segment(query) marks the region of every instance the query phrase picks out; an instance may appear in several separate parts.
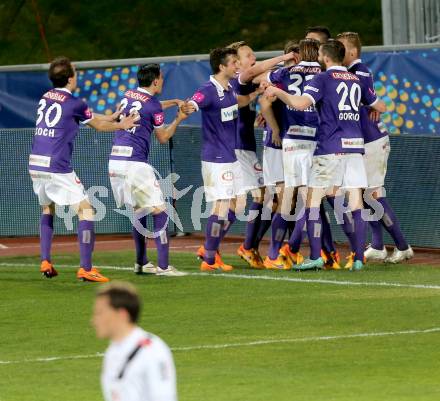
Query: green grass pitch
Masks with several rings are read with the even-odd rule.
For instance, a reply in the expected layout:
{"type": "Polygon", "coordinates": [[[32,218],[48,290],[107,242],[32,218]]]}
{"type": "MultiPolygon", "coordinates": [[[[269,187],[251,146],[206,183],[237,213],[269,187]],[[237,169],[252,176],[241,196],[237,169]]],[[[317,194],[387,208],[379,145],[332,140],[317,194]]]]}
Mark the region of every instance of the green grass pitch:
{"type": "MultiPolygon", "coordinates": [[[[125,270],[102,270],[112,279],[131,281],[138,287],[144,302],[140,326],[160,336],[173,348],[177,368],[179,399],[183,401],[315,401],[348,400],[367,401],[440,400],[440,269],[428,266],[406,265],[395,266],[371,265],[363,272],[290,272],[252,271],[234,256],[226,256],[224,260],[236,266],[235,274],[258,278],[193,275],[180,278],[137,276],[125,270]]],[[[93,354],[105,351],[106,342],[96,339],[90,324],[91,310],[97,284],[77,282],[74,275],[79,256],[72,254],[60,254],[53,257],[56,265],[72,266],[59,268],[60,276],[51,280],[42,279],[38,272],[38,257],[0,258],[0,401],[55,401],[102,400],[99,379],[102,358],[93,354]],[[56,360],[37,360],[52,357],[56,360]]],[[[132,251],[95,253],[95,265],[132,266],[132,251]]],[[[175,266],[191,273],[197,273],[199,265],[192,253],[173,253],[171,261],[175,266]]]]}

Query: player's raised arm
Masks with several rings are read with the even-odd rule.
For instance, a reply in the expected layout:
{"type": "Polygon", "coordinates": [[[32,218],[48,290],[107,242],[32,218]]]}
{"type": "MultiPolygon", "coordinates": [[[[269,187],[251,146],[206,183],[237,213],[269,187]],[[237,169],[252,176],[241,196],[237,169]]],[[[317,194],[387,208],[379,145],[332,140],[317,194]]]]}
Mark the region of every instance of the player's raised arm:
{"type": "Polygon", "coordinates": [[[281,55],[276,57],[259,62],[250,68],[240,73],[239,77],[240,83],[245,83],[250,81],[261,74],[265,73],[268,70],[274,67],[279,63],[288,61],[293,60],[297,58],[297,54],[293,52],[289,52],[291,53],[281,55]]]}
{"type": "Polygon", "coordinates": [[[164,144],[174,135],[179,124],[188,117],[188,114],[184,112],[184,105],[182,105],[178,108],[178,112],[176,117],[172,123],[165,127],[163,126],[159,127],[155,127],[154,131],[159,143],[164,144]]]}
{"type": "Polygon", "coordinates": [[[136,123],[140,118],[137,113],[133,113],[128,116],[121,119],[121,121],[108,121],[98,117],[99,118],[93,117],[89,122],[85,123],[98,131],[106,131],[111,132],[116,131],[121,129],[123,130],[128,129],[140,126],[136,123]]]}
{"type": "Polygon", "coordinates": [[[169,109],[168,108],[176,106],[179,107],[184,103],[184,101],[179,99],[168,99],[170,100],[166,100],[160,101],[163,110],[169,109]]]}
{"type": "Polygon", "coordinates": [[[299,95],[291,95],[281,89],[271,86],[266,89],[265,94],[266,96],[271,97],[275,96],[286,104],[298,110],[304,110],[311,106],[313,103],[312,99],[306,95],[297,96],[299,95]]]}

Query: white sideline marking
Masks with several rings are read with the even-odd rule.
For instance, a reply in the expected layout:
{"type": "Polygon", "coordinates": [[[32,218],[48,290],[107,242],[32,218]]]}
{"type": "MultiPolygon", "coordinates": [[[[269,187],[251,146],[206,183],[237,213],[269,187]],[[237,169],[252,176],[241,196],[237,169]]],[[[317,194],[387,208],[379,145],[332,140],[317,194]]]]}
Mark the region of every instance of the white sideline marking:
{"type": "MultiPolygon", "coordinates": [[[[404,335],[433,333],[440,332],[440,326],[428,329],[415,329],[399,331],[385,332],[375,332],[359,333],[330,336],[319,336],[277,339],[273,338],[241,343],[211,344],[181,347],[172,347],[171,350],[175,352],[181,352],[210,349],[219,349],[234,348],[275,344],[291,343],[312,342],[327,341],[358,338],[379,337],[404,335]]],[[[88,359],[102,357],[104,353],[96,353],[92,354],[78,355],[68,356],[64,356],[16,360],[0,360],[0,365],[17,364],[39,362],[49,362],[63,360],[88,359]]]]}
{"type": "MultiPolygon", "coordinates": [[[[440,285],[428,284],[419,284],[388,282],[368,282],[341,280],[316,279],[310,278],[288,277],[284,276],[280,277],[263,275],[251,275],[228,273],[189,273],[190,276],[216,277],[240,279],[257,280],[282,281],[288,282],[303,283],[326,284],[344,286],[368,286],[408,288],[440,290],[440,285]]],[[[101,269],[107,270],[128,271],[132,271],[133,267],[108,266],[104,265],[98,267],[101,269]]],[[[37,267],[37,265],[35,264],[0,263],[0,267],[37,267]]],[[[77,265],[56,264],[56,267],[65,268],[78,268],[77,265]]],[[[307,273],[297,273],[300,274],[309,274],[307,273]]]]}
{"type": "MultiPolygon", "coordinates": [[[[5,245],[0,244],[0,249],[13,249],[36,248],[40,248],[40,243],[31,244],[6,247],[5,245]]],[[[99,240],[95,241],[95,245],[103,244],[122,243],[128,242],[129,244],[133,243],[133,239],[123,239],[119,240],[115,240],[101,241],[99,240]]],[[[199,245],[170,246],[169,248],[174,250],[185,249],[198,249],[203,242],[203,240],[201,240],[199,245]]],[[[77,245],[77,241],[70,241],[72,242],[67,242],[53,243],[53,247],[59,247],[77,245]]],[[[232,242],[228,243],[225,243],[224,246],[229,245],[239,245],[243,242],[232,242]]]]}

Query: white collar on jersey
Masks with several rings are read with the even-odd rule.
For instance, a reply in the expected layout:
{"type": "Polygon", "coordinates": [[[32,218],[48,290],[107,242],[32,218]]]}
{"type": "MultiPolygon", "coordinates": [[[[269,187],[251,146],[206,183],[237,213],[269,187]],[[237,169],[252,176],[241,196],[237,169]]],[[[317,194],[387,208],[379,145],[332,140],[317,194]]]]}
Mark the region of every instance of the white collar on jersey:
{"type": "Polygon", "coordinates": [[[347,68],[347,69],[351,69],[354,65],[361,63],[362,61],[361,59],[357,59],[353,61],[347,68]]]}
{"type": "Polygon", "coordinates": [[[62,87],[64,88],[54,88],[55,90],[67,92],[67,93],[72,94],[72,93],[69,89],[62,87]]]}
{"type": "Polygon", "coordinates": [[[137,91],[138,91],[148,94],[148,95],[152,96],[154,95],[150,93],[150,92],[143,88],[139,87],[138,86],[137,91]]]}
{"type": "Polygon", "coordinates": [[[347,71],[347,68],[343,66],[332,66],[328,68],[327,67],[327,71],[333,70],[346,71],[347,71]]]}
{"type": "MultiPolygon", "coordinates": [[[[211,75],[210,77],[210,81],[216,88],[219,98],[223,98],[225,89],[223,87],[214,77],[214,75],[211,75]]],[[[228,81],[228,87],[231,88],[232,86],[228,81]]]]}
{"type": "Polygon", "coordinates": [[[302,61],[296,66],[316,66],[320,67],[320,64],[317,62],[302,61]]]}

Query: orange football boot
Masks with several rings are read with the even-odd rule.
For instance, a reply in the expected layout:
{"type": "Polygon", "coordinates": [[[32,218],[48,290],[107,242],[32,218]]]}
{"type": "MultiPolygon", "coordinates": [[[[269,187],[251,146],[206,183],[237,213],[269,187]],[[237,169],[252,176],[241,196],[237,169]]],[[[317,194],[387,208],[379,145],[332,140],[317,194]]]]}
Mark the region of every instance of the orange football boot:
{"type": "Polygon", "coordinates": [[[78,279],[83,281],[100,282],[106,282],[110,281],[107,277],[103,276],[96,267],[94,267],[89,271],[88,271],[81,267],[77,272],[77,277],[78,279]]]}
{"type": "Polygon", "coordinates": [[[50,278],[54,277],[58,275],[58,273],[50,262],[46,260],[43,260],[41,263],[40,267],[40,271],[44,277],[49,278],[50,278]]]}

